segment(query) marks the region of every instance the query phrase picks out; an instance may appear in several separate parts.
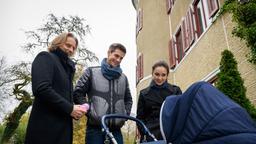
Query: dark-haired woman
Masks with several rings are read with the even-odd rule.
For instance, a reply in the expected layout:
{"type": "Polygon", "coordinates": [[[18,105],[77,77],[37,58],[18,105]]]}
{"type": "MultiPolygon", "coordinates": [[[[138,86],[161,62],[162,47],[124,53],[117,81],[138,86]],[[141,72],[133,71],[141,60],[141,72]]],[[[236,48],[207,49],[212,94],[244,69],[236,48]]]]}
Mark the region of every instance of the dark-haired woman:
{"type": "MultiPolygon", "coordinates": [[[[152,80],[149,86],[146,88],[140,91],[140,93],[137,108],[137,118],[143,121],[143,122],[150,131],[152,133],[153,133],[157,140],[161,140],[163,139],[161,135],[160,129],[159,118],[161,106],[167,96],[173,95],[177,95],[182,94],[182,93],[181,89],[177,86],[170,84],[167,79],[168,77],[169,71],[169,67],[167,63],[163,61],[160,61],[155,63],[152,67],[152,80]]],[[[154,140],[150,137],[146,137],[146,141],[152,141],[154,140]]],[[[145,138],[141,137],[141,141],[145,138]]]]}

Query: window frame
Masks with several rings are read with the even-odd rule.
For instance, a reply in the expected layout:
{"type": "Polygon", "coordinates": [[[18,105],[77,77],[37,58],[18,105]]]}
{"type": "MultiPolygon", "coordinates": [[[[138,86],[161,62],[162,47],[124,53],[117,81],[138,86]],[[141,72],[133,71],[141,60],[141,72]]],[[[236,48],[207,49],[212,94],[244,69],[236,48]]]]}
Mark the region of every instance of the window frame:
{"type": "Polygon", "coordinates": [[[137,17],[136,30],[136,37],[142,29],[143,27],[143,10],[141,9],[140,8],[137,12],[137,17]]]}
{"type": "Polygon", "coordinates": [[[193,7],[195,21],[196,29],[197,38],[199,38],[212,23],[212,20],[214,16],[215,16],[219,9],[219,7],[218,0],[194,0],[192,4],[192,8],[193,7]]]}
{"type": "Polygon", "coordinates": [[[170,14],[173,6],[174,4],[174,0],[166,0],[167,14],[170,14]]]}
{"type": "Polygon", "coordinates": [[[142,79],[144,75],[143,68],[143,54],[141,53],[140,52],[137,58],[136,73],[136,83],[137,83],[142,79]]]}
{"type": "Polygon", "coordinates": [[[207,27],[207,25],[206,20],[204,7],[203,0],[196,0],[193,2],[194,16],[195,16],[196,28],[197,37],[199,38],[203,32],[204,32],[207,27]],[[198,7],[199,3],[200,5],[198,9],[198,7]]]}
{"type": "Polygon", "coordinates": [[[213,17],[218,10],[219,8],[218,0],[210,0],[207,2],[208,6],[209,17],[213,17]]]}
{"type": "Polygon", "coordinates": [[[180,29],[182,29],[181,26],[180,26],[176,32],[175,35],[175,42],[176,48],[175,46],[176,56],[177,62],[180,63],[184,56],[185,56],[183,42],[182,30],[180,29]]]}
{"type": "Polygon", "coordinates": [[[169,53],[169,57],[170,69],[174,69],[176,65],[176,61],[175,48],[175,42],[173,37],[169,40],[168,45],[169,53]]]}

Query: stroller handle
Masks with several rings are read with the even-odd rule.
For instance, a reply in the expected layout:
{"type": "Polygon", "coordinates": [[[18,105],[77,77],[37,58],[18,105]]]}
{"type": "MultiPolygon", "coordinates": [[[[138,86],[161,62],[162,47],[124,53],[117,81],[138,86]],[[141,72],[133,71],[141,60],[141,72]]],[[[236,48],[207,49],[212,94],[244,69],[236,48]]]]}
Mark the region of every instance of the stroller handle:
{"type": "Polygon", "coordinates": [[[101,119],[101,122],[103,130],[105,131],[107,135],[111,140],[114,144],[118,144],[117,143],[114,137],[113,138],[113,134],[109,131],[109,129],[106,125],[106,120],[108,119],[119,118],[129,120],[135,121],[137,125],[138,125],[143,129],[144,135],[147,135],[154,139],[154,141],[158,141],[157,140],[155,137],[148,129],[142,121],[134,117],[126,115],[118,114],[108,114],[104,115],[101,119]]]}

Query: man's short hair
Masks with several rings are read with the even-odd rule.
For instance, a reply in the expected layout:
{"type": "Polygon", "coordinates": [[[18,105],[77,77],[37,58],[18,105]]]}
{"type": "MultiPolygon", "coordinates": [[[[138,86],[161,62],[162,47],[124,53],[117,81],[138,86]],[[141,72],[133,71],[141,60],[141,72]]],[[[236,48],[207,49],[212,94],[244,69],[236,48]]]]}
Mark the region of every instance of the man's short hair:
{"type": "Polygon", "coordinates": [[[118,49],[125,53],[126,55],[126,50],[125,46],[121,45],[123,44],[118,43],[114,43],[110,45],[109,48],[110,53],[114,52],[117,48],[118,49]]]}

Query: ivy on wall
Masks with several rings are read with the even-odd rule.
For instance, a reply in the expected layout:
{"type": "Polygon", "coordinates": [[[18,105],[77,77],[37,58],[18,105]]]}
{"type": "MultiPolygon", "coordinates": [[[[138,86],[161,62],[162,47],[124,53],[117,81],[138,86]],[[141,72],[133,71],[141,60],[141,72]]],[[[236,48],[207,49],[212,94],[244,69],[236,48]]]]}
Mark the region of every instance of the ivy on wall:
{"type": "Polygon", "coordinates": [[[226,0],[222,8],[221,9],[220,15],[227,12],[232,14],[232,20],[237,24],[233,29],[232,34],[238,37],[242,40],[245,40],[247,46],[250,48],[251,52],[247,55],[249,62],[256,64],[256,0],[239,0],[242,1],[248,1],[246,2],[240,2],[237,0],[226,0]]]}

